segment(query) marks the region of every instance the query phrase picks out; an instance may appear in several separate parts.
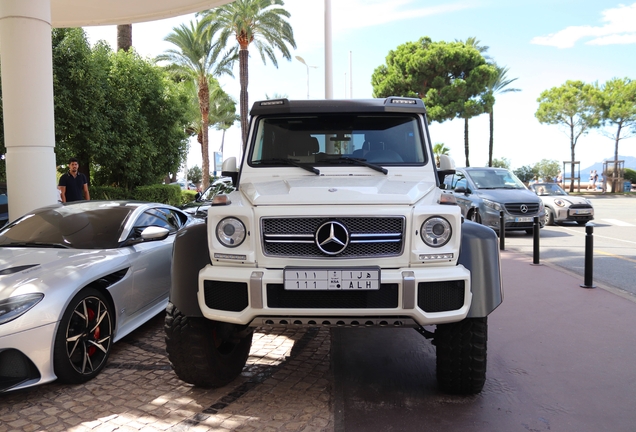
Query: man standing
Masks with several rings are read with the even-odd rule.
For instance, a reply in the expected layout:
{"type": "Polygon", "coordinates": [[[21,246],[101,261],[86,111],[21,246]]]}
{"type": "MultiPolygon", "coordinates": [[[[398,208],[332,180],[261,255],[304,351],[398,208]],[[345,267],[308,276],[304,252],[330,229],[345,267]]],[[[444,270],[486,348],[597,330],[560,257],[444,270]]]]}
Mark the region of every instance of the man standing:
{"type": "Polygon", "coordinates": [[[78,173],[79,163],[76,158],[71,158],[69,161],[69,171],[60,177],[59,183],[59,187],[61,194],[62,202],[66,202],[79,201],[83,199],[90,200],[90,198],[86,176],[82,173],[78,173]]]}

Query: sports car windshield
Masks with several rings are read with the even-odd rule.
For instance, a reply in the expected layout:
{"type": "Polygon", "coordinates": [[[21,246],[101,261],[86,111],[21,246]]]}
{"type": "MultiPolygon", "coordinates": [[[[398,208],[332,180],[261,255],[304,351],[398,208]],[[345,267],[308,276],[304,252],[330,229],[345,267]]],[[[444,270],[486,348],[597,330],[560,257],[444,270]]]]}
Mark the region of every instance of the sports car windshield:
{"type": "Polygon", "coordinates": [[[498,169],[494,170],[490,169],[486,169],[482,170],[478,169],[467,170],[467,174],[478,189],[526,189],[525,185],[510,171],[506,169],[498,169]]]}
{"type": "Polygon", "coordinates": [[[12,223],[0,231],[0,247],[22,246],[29,247],[65,247],[81,249],[106,249],[118,247],[118,240],[126,220],[136,208],[131,206],[110,206],[106,205],[99,207],[93,206],[89,207],[78,205],[47,208],[28,214],[12,223]]]}
{"type": "Polygon", "coordinates": [[[377,165],[391,165],[406,166],[421,165],[427,162],[421,130],[421,125],[418,117],[406,114],[378,115],[368,113],[360,114],[346,114],[340,113],[336,115],[330,114],[282,116],[260,118],[257,125],[256,141],[248,160],[251,166],[267,168],[286,166],[294,166],[318,174],[315,166],[348,165],[365,166],[377,170],[377,165]]]}

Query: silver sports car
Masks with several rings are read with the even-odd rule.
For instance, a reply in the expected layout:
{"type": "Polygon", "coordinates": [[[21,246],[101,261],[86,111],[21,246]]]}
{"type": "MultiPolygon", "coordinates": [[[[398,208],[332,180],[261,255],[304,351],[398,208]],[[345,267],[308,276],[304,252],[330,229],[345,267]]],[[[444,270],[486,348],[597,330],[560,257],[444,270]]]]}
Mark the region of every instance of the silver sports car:
{"type": "Polygon", "coordinates": [[[0,393],[57,380],[76,384],[92,379],[105,366],[113,343],[120,339],[165,309],[170,289],[172,249],[175,235],[187,225],[202,222],[169,205],[129,201],[84,201],[65,204],[58,204],[34,210],[4,227],[0,232],[0,393]]]}

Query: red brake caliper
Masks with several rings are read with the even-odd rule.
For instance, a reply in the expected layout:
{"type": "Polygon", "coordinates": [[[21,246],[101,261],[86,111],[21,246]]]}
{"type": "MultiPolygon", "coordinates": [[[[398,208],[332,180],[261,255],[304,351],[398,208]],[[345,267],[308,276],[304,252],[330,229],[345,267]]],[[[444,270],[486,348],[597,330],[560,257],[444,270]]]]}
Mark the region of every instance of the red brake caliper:
{"type": "MultiPolygon", "coordinates": [[[[88,320],[89,324],[93,321],[95,317],[95,313],[93,309],[88,309],[88,320]]],[[[99,325],[95,330],[93,334],[93,338],[99,341],[100,331],[99,325]]],[[[88,349],[88,353],[89,357],[94,355],[96,351],[96,347],[95,347],[91,345],[88,349]]]]}

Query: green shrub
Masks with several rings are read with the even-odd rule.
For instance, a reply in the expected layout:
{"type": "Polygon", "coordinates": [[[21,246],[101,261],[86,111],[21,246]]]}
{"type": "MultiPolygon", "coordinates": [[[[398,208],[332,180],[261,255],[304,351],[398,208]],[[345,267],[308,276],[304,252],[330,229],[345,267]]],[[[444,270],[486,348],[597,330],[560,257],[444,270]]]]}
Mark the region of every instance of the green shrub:
{"type": "Polygon", "coordinates": [[[106,186],[89,186],[89,190],[90,194],[92,200],[121,200],[134,199],[131,192],[125,189],[116,187],[106,186]]]}
{"type": "Polygon", "coordinates": [[[624,171],[624,180],[629,181],[630,181],[634,184],[636,184],[636,170],[631,169],[629,168],[625,168],[624,171]]]}
{"type": "Polygon", "coordinates": [[[175,206],[180,206],[182,203],[182,192],[179,186],[159,184],[161,185],[142,186],[135,188],[132,193],[133,199],[141,201],[156,202],[167,204],[175,206]]]}

